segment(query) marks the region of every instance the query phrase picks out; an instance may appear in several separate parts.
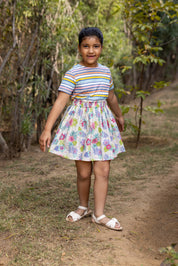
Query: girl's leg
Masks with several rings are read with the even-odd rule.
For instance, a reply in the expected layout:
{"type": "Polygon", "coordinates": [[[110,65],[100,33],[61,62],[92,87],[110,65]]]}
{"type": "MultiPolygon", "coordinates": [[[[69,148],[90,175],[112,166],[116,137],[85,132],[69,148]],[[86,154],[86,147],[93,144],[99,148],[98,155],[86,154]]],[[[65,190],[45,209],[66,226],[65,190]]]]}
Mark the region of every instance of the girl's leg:
{"type": "Polygon", "coordinates": [[[104,210],[107,194],[108,188],[108,184],[110,165],[110,161],[95,161],[94,164],[94,176],[95,174],[94,189],[95,206],[95,210],[94,212],[96,217],[97,217],[101,216],[104,212],[104,210]]]}
{"type": "MultiPolygon", "coordinates": [[[[109,174],[110,166],[110,161],[95,161],[94,164],[94,173],[95,177],[94,188],[95,208],[94,213],[97,218],[102,215],[104,214],[104,209],[107,195],[108,187],[109,174]]],[[[110,219],[106,217],[100,220],[100,222],[104,224],[106,224],[110,219]]],[[[115,228],[120,228],[120,224],[116,223],[115,228]]]]}
{"type": "MultiPolygon", "coordinates": [[[[75,161],[77,170],[77,188],[79,196],[79,205],[84,207],[88,207],[89,196],[90,190],[91,179],[92,169],[92,162],[79,161],[75,161]]],[[[86,211],[78,208],[75,212],[79,214],[80,215],[84,215],[82,214],[86,211]]],[[[71,221],[73,220],[71,216],[69,216],[69,221],[71,221]]]]}
{"type": "Polygon", "coordinates": [[[76,161],[77,175],[77,188],[79,196],[80,205],[86,207],[88,207],[89,196],[90,190],[91,179],[92,169],[92,162],[80,161],[76,161]]]}

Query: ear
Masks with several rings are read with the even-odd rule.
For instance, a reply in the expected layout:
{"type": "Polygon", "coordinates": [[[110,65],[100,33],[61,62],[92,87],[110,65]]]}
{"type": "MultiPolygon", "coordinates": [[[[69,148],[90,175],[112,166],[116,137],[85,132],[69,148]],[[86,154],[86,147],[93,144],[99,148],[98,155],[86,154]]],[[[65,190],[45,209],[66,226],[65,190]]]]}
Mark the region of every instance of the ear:
{"type": "Polygon", "coordinates": [[[80,46],[78,44],[78,50],[80,54],[80,46]]]}

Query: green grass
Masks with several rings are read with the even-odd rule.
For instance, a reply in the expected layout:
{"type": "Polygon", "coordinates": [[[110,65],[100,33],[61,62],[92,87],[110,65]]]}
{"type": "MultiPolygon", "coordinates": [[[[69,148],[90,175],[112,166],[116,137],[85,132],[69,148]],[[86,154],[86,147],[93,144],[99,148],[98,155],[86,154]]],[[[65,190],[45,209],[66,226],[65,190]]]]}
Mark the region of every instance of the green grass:
{"type": "Polygon", "coordinates": [[[165,115],[170,119],[174,121],[176,120],[178,122],[177,116],[178,112],[178,106],[171,106],[173,107],[165,108],[164,111],[165,115]]]}

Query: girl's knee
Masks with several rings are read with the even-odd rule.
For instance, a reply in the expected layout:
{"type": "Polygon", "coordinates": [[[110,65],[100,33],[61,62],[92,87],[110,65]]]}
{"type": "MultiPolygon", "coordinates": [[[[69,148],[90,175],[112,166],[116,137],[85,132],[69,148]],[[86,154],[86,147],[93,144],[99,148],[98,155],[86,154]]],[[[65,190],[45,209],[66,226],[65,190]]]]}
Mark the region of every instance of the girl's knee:
{"type": "Polygon", "coordinates": [[[92,163],[90,162],[76,161],[77,173],[77,178],[80,180],[84,180],[89,179],[91,178],[92,170],[92,163]]]}
{"type": "Polygon", "coordinates": [[[95,163],[94,170],[95,178],[97,178],[108,179],[109,175],[110,166],[109,162],[101,162],[99,163],[95,163]]]}
{"type": "Polygon", "coordinates": [[[77,178],[82,181],[82,180],[86,180],[91,178],[91,173],[83,171],[79,172],[78,173],[77,178]]]}
{"type": "Polygon", "coordinates": [[[101,169],[103,170],[98,172],[97,170],[95,173],[95,179],[99,179],[99,178],[103,180],[108,180],[109,176],[109,171],[106,169],[101,169]]]}

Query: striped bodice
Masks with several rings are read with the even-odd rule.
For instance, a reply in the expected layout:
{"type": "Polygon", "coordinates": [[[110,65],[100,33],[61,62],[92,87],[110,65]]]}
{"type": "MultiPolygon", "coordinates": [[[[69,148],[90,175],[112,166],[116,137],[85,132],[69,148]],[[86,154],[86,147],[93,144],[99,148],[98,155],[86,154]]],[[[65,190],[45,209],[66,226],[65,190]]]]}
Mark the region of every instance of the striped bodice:
{"type": "Polygon", "coordinates": [[[109,68],[100,64],[99,63],[97,67],[86,67],[79,64],[77,64],[72,68],[68,71],[66,73],[62,81],[58,90],[66,93],[70,95],[72,99],[77,98],[77,99],[96,100],[105,99],[109,96],[108,95],[109,90],[113,89],[114,87],[111,75],[109,68]]]}

